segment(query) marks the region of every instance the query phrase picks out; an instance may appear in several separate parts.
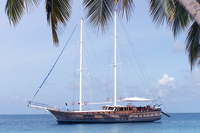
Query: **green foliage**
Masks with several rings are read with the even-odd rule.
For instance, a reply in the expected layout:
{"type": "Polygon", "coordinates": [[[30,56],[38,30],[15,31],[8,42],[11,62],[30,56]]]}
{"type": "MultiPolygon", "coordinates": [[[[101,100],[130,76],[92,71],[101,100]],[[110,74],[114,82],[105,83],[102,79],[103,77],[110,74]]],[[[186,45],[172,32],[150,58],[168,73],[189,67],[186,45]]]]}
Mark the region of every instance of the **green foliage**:
{"type": "MultiPolygon", "coordinates": [[[[56,45],[59,44],[59,40],[58,37],[57,32],[59,32],[59,26],[65,26],[66,26],[66,22],[69,20],[71,13],[71,7],[70,0],[46,0],[46,6],[47,20],[49,25],[51,25],[53,38],[53,41],[56,45]]],[[[60,27],[62,28],[64,27],[60,27]]]]}
{"type": "Polygon", "coordinates": [[[129,19],[133,10],[134,5],[133,0],[84,0],[83,3],[86,13],[86,18],[88,18],[91,25],[93,29],[97,29],[97,31],[101,28],[102,32],[103,31],[107,28],[109,24],[112,19],[114,9],[115,10],[117,10],[120,15],[121,12],[122,18],[125,12],[127,20],[129,19]]]}
{"type": "MultiPolygon", "coordinates": [[[[170,27],[173,32],[175,38],[181,33],[185,31],[189,27],[192,22],[192,25],[189,30],[186,40],[187,45],[186,48],[189,54],[189,59],[191,66],[191,71],[196,62],[200,65],[199,59],[200,61],[199,50],[199,38],[200,34],[199,31],[199,26],[195,23],[193,23],[193,20],[189,14],[186,11],[176,0],[150,0],[150,15],[153,21],[157,26],[161,26],[165,22],[170,27]]],[[[134,7],[134,3],[133,0],[83,0],[83,4],[86,14],[86,18],[88,18],[92,28],[97,29],[97,32],[101,28],[102,32],[107,28],[109,24],[112,19],[114,9],[117,10],[119,14],[123,17],[125,13],[127,21],[130,17],[134,7]]],[[[71,13],[71,0],[45,0],[46,4],[47,22],[51,26],[54,44],[58,45],[59,41],[58,36],[58,32],[59,34],[61,29],[67,25],[67,21],[69,21],[71,13]]],[[[41,0],[7,0],[5,11],[9,19],[9,22],[15,26],[18,24],[22,17],[28,10],[33,9],[39,4],[41,0]]],[[[200,0],[197,0],[198,3],[200,0]]]]}
{"type": "Polygon", "coordinates": [[[191,71],[193,67],[196,63],[200,64],[199,60],[200,58],[199,51],[200,53],[199,44],[199,35],[200,37],[199,31],[199,27],[197,23],[194,23],[193,22],[193,19],[191,17],[181,5],[175,0],[151,0],[150,14],[151,14],[154,23],[159,26],[164,24],[165,20],[167,24],[171,29],[173,33],[175,38],[181,33],[183,32],[190,27],[186,40],[186,49],[189,55],[189,59],[191,68],[191,71]],[[193,25],[191,27],[191,23],[193,23],[193,25]]]}
{"type": "MultiPolygon", "coordinates": [[[[70,1],[72,0],[46,0],[46,6],[47,20],[52,29],[53,41],[55,45],[58,45],[59,41],[57,32],[58,34],[59,30],[59,26],[61,26],[60,29],[64,27],[62,26],[66,26],[66,22],[69,20],[71,13],[71,5],[70,1]]],[[[15,26],[18,24],[24,14],[35,7],[37,7],[41,0],[7,0],[5,10],[7,14],[10,24],[12,24],[15,26]]]]}
{"type": "Polygon", "coordinates": [[[200,28],[199,26],[195,21],[190,28],[188,32],[188,37],[187,35],[186,41],[187,45],[186,46],[186,50],[188,51],[189,55],[189,59],[191,66],[191,71],[193,67],[196,63],[197,61],[199,65],[200,55],[200,47],[199,43],[200,37],[200,28]]]}
{"type": "Polygon", "coordinates": [[[10,24],[12,23],[15,27],[17,23],[18,24],[22,17],[25,12],[26,9],[28,13],[28,9],[31,9],[35,7],[33,6],[37,6],[39,4],[40,0],[7,0],[6,7],[5,6],[5,11],[8,17],[10,24]]]}
{"type": "Polygon", "coordinates": [[[109,23],[109,20],[113,19],[112,18],[113,11],[114,7],[114,2],[116,1],[112,0],[84,0],[83,3],[84,7],[86,11],[86,18],[88,18],[90,23],[93,28],[97,28],[97,30],[99,30],[100,26],[102,30],[105,30],[105,25],[106,27],[109,23]]]}
{"type": "Polygon", "coordinates": [[[150,16],[151,16],[154,23],[158,26],[164,25],[163,24],[166,20],[167,24],[170,22],[170,17],[169,13],[171,12],[169,12],[171,8],[168,8],[172,6],[169,5],[169,1],[167,0],[151,0],[150,3],[150,16]]]}
{"type": "Polygon", "coordinates": [[[119,1],[116,0],[115,4],[117,4],[117,9],[119,12],[120,14],[121,12],[122,18],[125,12],[126,16],[126,17],[128,21],[131,16],[132,11],[133,12],[134,3],[133,0],[117,0],[119,1]]]}
{"type": "MultiPolygon", "coordinates": [[[[118,9],[119,14],[121,13],[123,18],[123,14],[126,14],[127,21],[129,19],[133,10],[134,5],[133,0],[83,0],[83,4],[86,12],[86,18],[88,18],[92,28],[97,29],[97,31],[101,28],[102,32],[103,31],[108,27],[109,23],[112,19],[114,9],[118,9]]],[[[45,0],[47,17],[47,21],[50,26],[51,26],[53,39],[54,44],[57,45],[59,44],[58,33],[60,33],[61,29],[67,25],[67,21],[69,21],[71,13],[71,4],[72,4],[71,0],[45,0]]],[[[5,10],[7,14],[9,21],[15,26],[18,24],[22,17],[25,13],[25,10],[33,9],[34,7],[38,5],[41,0],[7,0],[7,2],[5,10]]]]}
{"type": "Polygon", "coordinates": [[[186,29],[189,27],[187,26],[191,24],[190,23],[191,20],[189,15],[183,7],[177,2],[175,2],[175,10],[173,19],[171,19],[171,21],[170,25],[172,29],[174,36],[175,37],[176,37],[186,29]]]}

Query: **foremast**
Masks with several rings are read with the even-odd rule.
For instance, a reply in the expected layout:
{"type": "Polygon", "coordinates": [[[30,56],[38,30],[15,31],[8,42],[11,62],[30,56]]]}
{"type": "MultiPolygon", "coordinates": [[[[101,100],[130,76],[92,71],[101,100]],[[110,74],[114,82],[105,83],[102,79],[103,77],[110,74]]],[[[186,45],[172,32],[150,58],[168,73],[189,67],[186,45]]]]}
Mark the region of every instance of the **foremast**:
{"type": "Polygon", "coordinates": [[[80,106],[79,107],[79,111],[82,111],[82,54],[83,50],[82,49],[83,45],[82,34],[83,22],[83,18],[81,18],[81,23],[80,36],[80,70],[79,68],[80,74],[80,100],[79,98],[80,102],[79,100],[80,106]]]}
{"type": "Polygon", "coordinates": [[[114,20],[115,18],[114,27],[114,65],[113,63],[114,71],[114,106],[118,105],[117,104],[117,97],[116,99],[117,95],[116,92],[117,94],[116,90],[117,90],[116,78],[117,74],[116,76],[117,72],[117,65],[116,56],[117,38],[116,31],[117,33],[116,28],[116,20],[117,16],[116,9],[114,13],[115,13],[115,17],[114,20]]]}

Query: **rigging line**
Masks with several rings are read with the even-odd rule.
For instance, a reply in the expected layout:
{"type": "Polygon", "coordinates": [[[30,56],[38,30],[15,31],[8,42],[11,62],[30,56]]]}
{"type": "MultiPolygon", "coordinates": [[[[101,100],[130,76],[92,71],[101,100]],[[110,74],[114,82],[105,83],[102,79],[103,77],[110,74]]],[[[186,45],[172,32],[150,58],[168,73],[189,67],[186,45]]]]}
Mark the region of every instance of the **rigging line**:
{"type": "MultiPolygon", "coordinates": [[[[140,61],[139,56],[137,55],[135,48],[134,48],[134,51],[133,50],[131,46],[131,49],[133,51],[133,55],[134,55],[136,61],[139,67],[140,71],[143,77],[144,77],[144,82],[148,83],[146,80],[145,76],[144,76],[143,70],[141,69],[140,64],[142,64],[141,61],[140,61]],[[139,59],[140,62],[138,62],[138,59],[139,59]],[[135,52],[134,52],[135,51],[135,52]],[[135,53],[136,53],[136,54],[135,53]],[[137,58],[138,58],[138,59],[137,58]]],[[[127,37],[128,36],[128,33],[126,33],[126,37],[129,39],[129,44],[132,44],[133,45],[130,39],[127,37]]],[[[144,84],[145,86],[147,86],[144,84]]],[[[148,87],[145,87],[148,88],[148,87]]],[[[142,80],[142,78],[141,79],[142,80]]],[[[143,68],[144,69],[144,68],[143,68]]],[[[143,82],[143,81],[142,82],[143,82]]]]}
{"type": "MultiPolygon", "coordinates": [[[[85,57],[86,57],[86,54],[88,58],[91,59],[88,52],[86,49],[86,47],[84,47],[84,54],[85,62],[87,69],[87,80],[88,85],[89,89],[88,92],[88,96],[86,97],[89,97],[89,100],[93,101],[93,98],[92,97],[91,98],[89,94],[91,93],[92,96],[93,90],[92,92],[91,90],[91,86],[92,85],[93,86],[95,86],[92,88],[96,88],[96,87],[93,80],[91,78],[89,70],[89,64],[85,57]],[[89,80],[91,84],[91,85],[88,82],[89,80]]],[[[95,93],[96,95],[97,100],[98,98],[98,97],[97,93],[95,93]]],[[[95,68],[94,62],[93,64],[92,59],[91,61],[95,68]]],[[[96,89],[92,89],[95,91],[96,91],[96,89]]]]}
{"type": "MultiPolygon", "coordinates": [[[[92,63],[100,78],[101,77],[102,78],[103,77],[101,71],[99,67],[97,68],[99,69],[97,69],[95,64],[91,58],[90,58],[89,53],[87,50],[89,45],[87,44],[88,45],[83,45],[84,47],[83,46],[84,50],[84,54],[85,56],[84,57],[86,57],[86,54],[87,56],[87,57],[92,63]]],[[[89,43],[92,49],[92,51],[94,55],[94,56],[97,66],[100,66],[98,65],[99,63],[97,61],[96,55],[94,51],[93,45],[90,44],[92,44],[90,38],[88,34],[87,28],[85,28],[84,31],[86,31],[86,35],[88,39],[89,37],[89,43]]],[[[92,84],[92,86],[94,86],[94,88],[97,88],[94,83],[95,82],[91,79],[90,72],[89,74],[89,79],[90,79],[91,85],[88,86],[90,86],[89,91],[89,93],[90,93],[92,94],[93,92],[94,91],[90,92],[90,90],[92,84]]],[[[88,62],[88,60],[86,60],[86,58],[85,58],[85,62],[86,62],[87,68],[88,68],[89,68],[88,62]]],[[[92,100],[90,101],[93,101],[93,97],[92,97],[88,99],[92,100]]],[[[97,94],[99,93],[95,93],[96,95],[97,100],[98,98],[97,94]]],[[[83,23],[84,27],[86,27],[85,24],[86,23],[83,23]]],[[[89,70],[90,69],[87,69],[87,72],[89,72],[89,70]]],[[[96,89],[92,89],[95,91],[96,91],[96,89]]],[[[93,104],[92,107],[94,108],[93,104]]],[[[87,78],[88,80],[88,75],[87,78]]]]}
{"type": "MultiPolygon", "coordinates": [[[[66,100],[67,104],[69,100],[70,101],[69,104],[70,105],[73,100],[74,102],[75,96],[74,95],[77,94],[73,91],[76,90],[76,89],[74,89],[75,88],[76,88],[75,85],[75,72],[74,70],[73,77],[74,75],[73,80],[74,78],[73,82],[73,89],[72,90],[73,90],[72,94],[73,92],[73,99],[69,99],[69,95],[67,95],[71,93],[67,93],[71,90],[70,89],[69,90],[67,86],[66,88],[66,100]]],[[[74,62],[74,67],[73,67],[74,69],[76,65],[78,60],[77,59],[76,52],[77,54],[76,50],[79,48],[76,46],[78,44],[74,43],[75,44],[75,48],[73,50],[74,52],[72,53],[74,53],[72,57],[73,57],[73,62],[74,60],[73,64],[74,62]]],[[[77,34],[76,38],[75,36],[76,40],[75,38],[76,42],[79,42],[77,40],[79,39],[79,35],[77,34]]],[[[79,21],[78,19],[77,24],[79,21]]],[[[78,31],[80,31],[79,29],[78,31]]]]}
{"type": "MultiPolygon", "coordinates": [[[[133,74],[130,67],[130,61],[127,54],[125,46],[124,45],[122,46],[121,47],[121,55],[123,59],[124,57],[124,63],[125,63],[127,67],[131,77],[132,83],[134,90],[135,92],[136,90],[136,86],[135,86],[133,78],[133,75],[131,74],[133,74]],[[124,56],[123,53],[125,53],[127,61],[126,61],[124,56]],[[124,48],[122,47],[124,46],[124,48]]],[[[133,68],[135,69],[134,66],[133,68]]],[[[136,96],[136,91],[135,93],[136,96]]],[[[119,44],[121,44],[120,42],[119,44]]],[[[118,40],[118,42],[119,42],[119,41],[118,40]]],[[[124,44],[124,43],[123,42],[123,44],[124,44]]]]}
{"type": "Polygon", "coordinates": [[[78,25],[77,23],[73,31],[72,32],[72,33],[69,38],[67,42],[63,48],[60,54],[57,59],[53,65],[51,69],[42,83],[39,87],[35,94],[34,95],[31,101],[33,101],[35,96],[36,96],[39,91],[49,76],[55,66],[62,54],[66,47],[72,36],[78,25]]]}
{"type": "MultiPolygon", "coordinates": [[[[144,82],[148,83],[149,82],[147,82],[142,69],[140,68],[140,64],[143,65],[134,47],[129,35],[128,34],[125,27],[124,26],[122,21],[120,21],[121,25],[122,25],[122,29],[123,29],[129,42],[129,44],[132,44],[133,48],[132,50],[132,47],[131,48],[132,51],[136,61],[139,67],[141,73],[144,78],[144,81],[142,79],[139,75],[136,70],[135,70],[137,74],[143,83],[144,87],[147,88],[148,88],[144,83],[144,82]],[[135,52],[136,54],[137,55],[134,54],[135,52]],[[134,49],[134,52],[133,50],[134,49]]],[[[132,63],[129,58],[127,59],[130,61],[131,65],[132,63]]],[[[144,66],[142,66],[144,70],[145,72],[144,66]]],[[[153,99],[151,92],[150,94],[153,99]]],[[[150,79],[149,81],[151,82],[150,79]]],[[[147,73],[146,74],[147,76],[147,73]]]]}
{"type": "MultiPolygon", "coordinates": [[[[127,49],[125,45],[124,39],[122,35],[122,43],[118,43],[120,44],[124,44],[120,46],[123,47],[121,49],[122,53],[121,51],[122,55],[122,57],[124,57],[125,59],[126,56],[125,64],[126,63],[131,76],[132,80],[133,87],[135,90],[136,86],[133,79],[133,74],[130,67],[131,66],[130,63],[132,64],[132,63],[129,58],[128,56],[127,49]],[[125,57],[123,55],[122,51],[123,52],[125,53],[125,57]],[[126,61],[127,59],[127,63],[126,61]]],[[[120,28],[120,32],[122,33],[121,29],[121,25],[120,28]]],[[[119,42],[119,41],[118,40],[118,42],[119,42]]],[[[134,68],[134,65],[133,66],[134,68]]]]}
{"type": "Polygon", "coordinates": [[[124,56],[122,56],[127,59],[127,63],[125,60],[125,64],[126,64],[130,74],[132,81],[133,87],[135,91],[136,94],[136,92],[136,90],[139,95],[138,91],[136,89],[136,87],[133,80],[133,74],[130,67],[132,64],[132,67],[135,72],[136,73],[143,84],[145,88],[148,88],[144,83],[142,79],[138,73],[136,69],[130,59],[127,54],[127,52],[125,48],[123,49],[124,48],[120,48],[123,50],[121,51],[125,53],[125,57],[124,56]]]}
{"type": "MultiPolygon", "coordinates": [[[[132,41],[130,40],[129,40],[131,45],[133,46],[133,50],[132,48],[130,49],[135,51],[135,52],[134,56],[137,57],[136,60],[139,66],[141,65],[143,69],[143,70],[139,67],[143,77],[144,77],[144,82],[148,83],[147,84],[151,83],[150,84],[154,89],[154,87],[150,79],[144,66],[141,60],[140,61],[140,57],[139,57],[135,48],[133,45],[132,41]],[[146,74],[147,78],[147,79],[145,77],[144,75],[146,74]],[[148,79],[148,81],[146,81],[147,80],[148,79]]],[[[153,100],[153,98],[152,93],[150,91],[150,94],[153,100]]]]}
{"type": "MultiPolygon", "coordinates": [[[[72,68],[76,68],[77,65],[79,60],[79,54],[76,53],[79,53],[80,49],[80,44],[79,46],[80,42],[79,44],[80,40],[79,36],[80,38],[80,32],[78,35],[77,33],[76,39],[75,39],[76,41],[75,45],[73,58],[74,62],[72,63],[74,63],[74,67],[72,68]]],[[[73,94],[73,99],[71,100],[75,101],[75,104],[77,104],[77,100],[76,102],[77,97],[80,97],[78,96],[79,94],[77,92],[77,87],[78,89],[76,82],[77,82],[76,78],[77,76],[76,69],[73,74],[74,78],[73,76],[73,90],[72,88],[73,94]]],[[[80,26],[77,28],[79,28],[78,31],[80,31],[80,26]]],[[[74,108],[76,106],[73,106],[73,110],[74,108]]]]}
{"type": "MultiPolygon", "coordinates": [[[[86,57],[87,53],[86,46],[88,46],[83,43],[83,56],[84,60],[83,58],[84,62],[83,64],[87,65],[86,66],[85,70],[86,68],[86,75],[83,73],[83,77],[85,75],[86,77],[87,83],[86,81],[87,85],[84,85],[83,83],[83,91],[84,89],[88,91],[84,91],[83,94],[82,98],[85,99],[87,100],[85,101],[87,101],[91,100],[90,93],[91,87],[89,83],[90,79],[90,74],[88,69],[89,67],[86,57]],[[86,96],[86,98],[83,97],[86,96]]],[[[88,105],[87,108],[88,110],[88,105]]]]}
{"type": "MultiPolygon", "coordinates": [[[[145,74],[146,74],[148,79],[150,83],[154,90],[155,88],[151,80],[150,79],[150,78],[143,64],[138,55],[132,42],[129,35],[128,35],[127,31],[126,31],[127,35],[127,37],[132,45],[137,57],[138,57],[139,61],[141,65],[144,70],[145,74]]],[[[161,99],[158,93],[156,93],[161,103],[162,103],[161,100],[161,99]]],[[[124,27],[124,30],[127,30],[125,29],[124,27]]],[[[155,89],[154,91],[156,92],[155,89]]],[[[152,98],[152,93],[151,96],[152,98]]],[[[123,25],[123,24],[122,23],[122,25],[123,25]]]]}
{"type": "MultiPolygon", "coordinates": [[[[121,60],[121,61],[120,61],[122,65],[121,66],[121,70],[120,68],[121,72],[121,75],[123,87],[123,97],[125,97],[125,94],[124,96],[125,92],[125,86],[124,77],[124,73],[123,69],[124,71],[123,67],[124,69],[122,62],[122,60],[120,57],[124,58],[123,57],[123,54],[121,52],[121,57],[120,55],[119,60],[121,60]]],[[[117,46],[118,50],[118,51],[119,56],[121,51],[118,49],[120,49],[120,45],[119,41],[117,41],[118,43],[117,42],[118,46],[117,44],[118,48],[117,46]]]]}
{"type": "MultiPolygon", "coordinates": [[[[104,79],[101,71],[100,66],[96,56],[93,45],[91,45],[92,43],[91,43],[91,40],[88,34],[88,32],[86,27],[86,32],[87,34],[86,34],[89,39],[89,42],[93,53],[94,55],[94,57],[97,65],[97,67],[96,66],[92,59],[90,58],[89,54],[87,53],[90,60],[90,59],[93,65],[95,67],[95,69],[97,71],[97,73],[101,79],[104,79]]],[[[108,92],[108,88],[104,82],[103,84],[107,91],[107,93],[109,94],[108,92]]],[[[109,97],[111,96],[109,95],[109,97]]],[[[86,51],[87,52],[87,51],[86,51]]]]}
{"type": "MultiPolygon", "coordinates": [[[[127,66],[130,73],[131,79],[132,77],[132,82],[135,93],[136,96],[136,90],[138,95],[139,94],[141,96],[137,90],[133,80],[132,70],[131,72],[130,66],[132,65],[133,68],[135,72],[138,76],[143,84],[145,88],[147,88],[142,79],[136,70],[136,69],[130,59],[127,53],[127,49],[126,51],[127,47],[126,49],[125,45],[122,45],[121,52],[124,52],[125,53],[125,56],[123,56],[124,54],[123,55],[122,53],[122,57],[126,58],[125,63],[127,66]],[[127,59],[127,63],[126,61],[127,59]]],[[[124,28],[120,26],[120,30],[122,33],[121,28],[124,28]]],[[[123,42],[122,44],[125,44],[123,39],[122,38],[123,42]]],[[[133,53],[133,54],[136,59],[134,52],[133,53]]],[[[139,65],[138,62],[137,64],[139,65]]],[[[120,42],[119,44],[121,44],[120,42]]]]}

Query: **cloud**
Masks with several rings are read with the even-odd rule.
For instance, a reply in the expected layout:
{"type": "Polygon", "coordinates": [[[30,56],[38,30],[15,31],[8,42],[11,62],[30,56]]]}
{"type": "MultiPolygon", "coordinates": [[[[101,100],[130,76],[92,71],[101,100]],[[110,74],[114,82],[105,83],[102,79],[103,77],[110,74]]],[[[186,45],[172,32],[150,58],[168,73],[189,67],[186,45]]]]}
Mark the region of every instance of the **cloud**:
{"type": "Polygon", "coordinates": [[[159,79],[157,83],[157,85],[159,92],[158,90],[158,95],[161,97],[163,97],[173,90],[174,90],[178,87],[175,86],[177,86],[174,81],[174,78],[173,77],[169,77],[168,74],[165,73],[162,78],[163,79],[159,79]]]}
{"type": "Polygon", "coordinates": [[[170,83],[174,81],[174,78],[172,77],[170,77],[166,74],[164,74],[162,79],[160,79],[158,80],[158,84],[165,85],[170,83]]]}
{"type": "Polygon", "coordinates": [[[200,90],[199,85],[200,87],[200,72],[198,68],[197,68],[191,73],[192,72],[188,73],[187,74],[181,83],[174,81],[176,80],[172,77],[168,76],[169,75],[165,73],[161,79],[158,79],[158,81],[156,85],[156,87],[158,91],[158,95],[164,99],[166,98],[172,102],[174,102],[174,100],[183,101],[193,101],[193,99],[199,99],[200,90]]]}
{"type": "Polygon", "coordinates": [[[171,44],[172,48],[172,52],[176,53],[185,51],[185,45],[181,42],[177,40],[171,44]]]}

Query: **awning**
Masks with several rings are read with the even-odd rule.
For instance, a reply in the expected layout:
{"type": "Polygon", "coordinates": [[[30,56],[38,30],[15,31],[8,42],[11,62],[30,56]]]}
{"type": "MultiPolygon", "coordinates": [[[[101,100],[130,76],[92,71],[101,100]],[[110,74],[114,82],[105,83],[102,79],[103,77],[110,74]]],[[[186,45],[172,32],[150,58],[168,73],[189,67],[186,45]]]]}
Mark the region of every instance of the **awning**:
{"type": "Polygon", "coordinates": [[[151,99],[142,98],[136,97],[129,97],[131,98],[126,98],[121,100],[121,101],[134,102],[143,102],[154,101],[151,99]]]}

